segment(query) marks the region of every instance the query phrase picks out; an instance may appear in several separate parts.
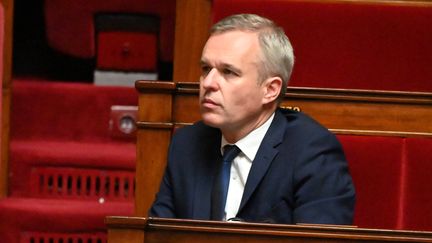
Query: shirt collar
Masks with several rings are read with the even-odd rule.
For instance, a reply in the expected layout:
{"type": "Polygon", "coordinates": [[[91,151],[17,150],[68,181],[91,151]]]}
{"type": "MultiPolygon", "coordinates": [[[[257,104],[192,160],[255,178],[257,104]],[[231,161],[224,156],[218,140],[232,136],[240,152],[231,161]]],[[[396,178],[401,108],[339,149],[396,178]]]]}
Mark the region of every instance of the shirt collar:
{"type": "MultiPolygon", "coordinates": [[[[274,118],[275,113],[273,113],[265,123],[264,123],[259,127],[255,129],[238,141],[235,144],[247,158],[251,161],[253,161],[255,157],[261,143],[274,118]]],[[[228,144],[229,144],[223,136],[222,135],[221,144],[221,154],[223,154],[223,147],[228,144]]]]}

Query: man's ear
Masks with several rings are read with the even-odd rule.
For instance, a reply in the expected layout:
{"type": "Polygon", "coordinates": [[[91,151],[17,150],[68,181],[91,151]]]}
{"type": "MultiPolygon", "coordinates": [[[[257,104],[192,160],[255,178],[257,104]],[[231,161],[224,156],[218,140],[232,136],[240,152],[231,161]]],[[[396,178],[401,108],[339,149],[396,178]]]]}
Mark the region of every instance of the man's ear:
{"type": "Polygon", "coordinates": [[[283,83],[280,77],[271,77],[267,79],[266,79],[263,84],[264,92],[265,92],[263,98],[263,104],[267,104],[272,102],[276,100],[277,99],[282,88],[282,83],[283,83]]]}

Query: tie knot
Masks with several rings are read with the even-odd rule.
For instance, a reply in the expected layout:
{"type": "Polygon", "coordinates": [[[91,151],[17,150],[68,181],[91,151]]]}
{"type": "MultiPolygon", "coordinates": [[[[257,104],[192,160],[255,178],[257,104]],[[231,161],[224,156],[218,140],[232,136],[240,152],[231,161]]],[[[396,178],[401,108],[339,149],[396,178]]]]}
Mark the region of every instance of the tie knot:
{"type": "Polygon", "coordinates": [[[223,159],[224,162],[230,162],[239,154],[241,150],[235,145],[225,145],[223,149],[224,150],[223,159]]]}

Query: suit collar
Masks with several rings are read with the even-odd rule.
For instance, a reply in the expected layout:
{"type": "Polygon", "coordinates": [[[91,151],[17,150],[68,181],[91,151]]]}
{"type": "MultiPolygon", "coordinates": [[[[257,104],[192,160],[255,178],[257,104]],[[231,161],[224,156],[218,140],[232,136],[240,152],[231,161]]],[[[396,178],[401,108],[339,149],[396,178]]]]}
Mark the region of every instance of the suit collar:
{"type": "Polygon", "coordinates": [[[279,153],[277,146],[283,141],[284,133],[286,125],[286,119],[284,115],[278,110],[277,110],[273,121],[264,138],[259,148],[255,158],[252,164],[245,187],[242,198],[239,210],[239,213],[248,201],[253,193],[254,192],[266,173],[276,155],[279,153]]]}
{"type": "MultiPolygon", "coordinates": [[[[275,113],[273,113],[262,125],[252,131],[244,137],[235,143],[241,150],[244,155],[251,161],[253,161],[264,138],[271,124],[274,119],[275,113]]],[[[221,150],[224,145],[228,143],[222,135],[222,143],[221,150]]]]}

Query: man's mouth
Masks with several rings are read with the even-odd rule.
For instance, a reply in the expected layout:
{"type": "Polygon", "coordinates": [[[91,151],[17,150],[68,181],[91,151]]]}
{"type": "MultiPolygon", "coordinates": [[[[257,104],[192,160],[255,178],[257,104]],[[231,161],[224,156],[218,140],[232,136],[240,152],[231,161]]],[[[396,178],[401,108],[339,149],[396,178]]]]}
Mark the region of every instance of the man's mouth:
{"type": "Polygon", "coordinates": [[[201,105],[206,108],[213,108],[217,106],[218,106],[220,105],[211,99],[209,98],[205,98],[201,101],[201,105]]]}

